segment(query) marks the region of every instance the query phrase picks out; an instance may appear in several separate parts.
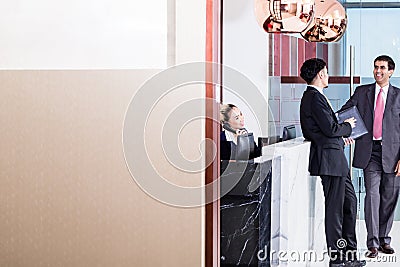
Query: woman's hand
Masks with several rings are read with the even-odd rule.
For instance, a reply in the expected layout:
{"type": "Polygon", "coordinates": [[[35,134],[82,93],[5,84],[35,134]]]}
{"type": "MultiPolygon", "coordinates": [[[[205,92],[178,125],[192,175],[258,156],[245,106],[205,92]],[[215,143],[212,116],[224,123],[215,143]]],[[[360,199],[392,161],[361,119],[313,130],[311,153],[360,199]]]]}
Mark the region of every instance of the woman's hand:
{"type": "Polygon", "coordinates": [[[237,135],[243,135],[247,134],[247,130],[245,129],[237,129],[236,132],[237,135]]]}
{"type": "Polygon", "coordinates": [[[355,140],[354,139],[350,137],[346,138],[343,137],[343,139],[345,143],[346,146],[352,144],[356,143],[355,142],[355,140]]]}

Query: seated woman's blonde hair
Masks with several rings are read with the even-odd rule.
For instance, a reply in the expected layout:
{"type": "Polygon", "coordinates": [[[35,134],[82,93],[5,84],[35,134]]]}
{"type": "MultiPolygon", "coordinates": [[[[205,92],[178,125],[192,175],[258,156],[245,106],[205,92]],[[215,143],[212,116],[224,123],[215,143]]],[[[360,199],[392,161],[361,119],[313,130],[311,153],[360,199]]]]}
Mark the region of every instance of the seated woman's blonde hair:
{"type": "Polygon", "coordinates": [[[237,108],[235,105],[231,104],[221,104],[220,107],[220,120],[221,124],[226,123],[229,121],[230,117],[230,113],[232,110],[232,109],[236,107],[237,108]]]}

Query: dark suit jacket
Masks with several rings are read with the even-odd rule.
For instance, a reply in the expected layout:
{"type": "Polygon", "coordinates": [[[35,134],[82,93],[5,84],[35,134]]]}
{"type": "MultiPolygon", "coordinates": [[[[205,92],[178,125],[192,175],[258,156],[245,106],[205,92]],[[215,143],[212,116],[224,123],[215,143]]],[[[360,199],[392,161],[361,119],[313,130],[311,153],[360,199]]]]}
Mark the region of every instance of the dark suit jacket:
{"type": "Polygon", "coordinates": [[[324,95],[314,88],[309,86],[304,93],[301,101],[300,110],[300,118],[303,135],[307,140],[311,141],[309,164],[309,171],[311,175],[344,176],[348,174],[349,170],[347,161],[344,152],[344,145],[343,136],[347,137],[351,135],[352,129],[350,123],[343,123],[339,124],[333,110],[328,103],[324,95]]]}
{"type": "MultiPolygon", "coordinates": [[[[387,173],[393,173],[399,159],[400,141],[400,89],[389,84],[389,86],[385,108],[384,112],[382,132],[382,158],[383,170],[387,173]]],[[[375,83],[372,84],[364,85],[357,87],[353,95],[345,104],[341,109],[342,110],[346,109],[352,106],[357,106],[358,109],[368,131],[368,134],[364,135],[356,140],[353,164],[354,167],[365,169],[370,159],[372,151],[373,129],[374,108],[375,94],[375,83]]]]}
{"type": "MultiPolygon", "coordinates": [[[[236,144],[231,141],[227,141],[226,136],[224,131],[221,131],[220,136],[220,159],[223,160],[233,160],[235,159],[236,151],[236,144]]],[[[257,146],[254,142],[254,152],[249,155],[249,160],[261,156],[261,148],[257,147],[257,146]]]]}

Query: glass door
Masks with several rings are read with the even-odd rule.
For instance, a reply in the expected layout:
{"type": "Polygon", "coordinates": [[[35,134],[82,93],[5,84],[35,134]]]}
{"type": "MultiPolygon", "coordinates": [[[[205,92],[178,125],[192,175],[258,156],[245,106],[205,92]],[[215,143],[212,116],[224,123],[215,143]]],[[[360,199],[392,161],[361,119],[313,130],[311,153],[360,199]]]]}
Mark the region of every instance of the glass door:
{"type": "MultiPolygon", "coordinates": [[[[269,136],[282,136],[283,128],[288,125],[295,125],[297,136],[302,136],[299,112],[300,102],[305,86],[304,82],[299,78],[299,68],[306,59],[313,57],[323,58],[327,62],[330,77],[329,86],[325,92],[335,110],[340,109],[344,103],[348,100],[357,86],[374,82],[373,73],[373,61],[379,55],[386,54],[391,56],[397,64],[400,64],[400,31],[396,30],[400,22],[399,10],[400,1],[381,2],[375,1],[339,1],[345,7],[348,20],[346,32],[338,42],[332,43],[317,43],[307,42],[295,35],[285,34],[267,34],[257,24],[254,14],[254,5],[252,1],[245,0],[221,1],[222,8],[221,33],[221,63],[226,66],[242,73],[258,88],[265,100],[265,105],[255,106],[249,105],[248,87],[237,91],[224,87],[221,91],[221,102],[237,104],[246,116],[246,125],[254,134],[255,138],[269,136]]],[[[352,168],[352,179],[358,200],[358,219],[357,232],[360,251],[366,251],[366,231],[364,219],[364,204],[365,190],[362,170],[352,168]]],[[[395,222],[392,230],[393,236],[400,237],[400,209],[398,204],[395,214],[395,222]]],[[[400,71],[395,71],[390,83],[400,88],[400,71]]],[[[350,165],[352,156],[351,148],[347,147],[345,151],[350,165]]],[[[226,73],[222,72],[223,84],[227,84],[226,79],[233,78],[226,73]]],[[[314,187],[320,182],[318,177],[310,177],[314,187]]],[[[221,260],[221,264],[228,261],[226,257],[221,260]]],[[[310,211],[316,207],[310,205],[310,211]]],[[[314,199],[309,199],[311,204],[314,199]]],[[[229,244],[230,238],[225,244],[229,244]]]]}

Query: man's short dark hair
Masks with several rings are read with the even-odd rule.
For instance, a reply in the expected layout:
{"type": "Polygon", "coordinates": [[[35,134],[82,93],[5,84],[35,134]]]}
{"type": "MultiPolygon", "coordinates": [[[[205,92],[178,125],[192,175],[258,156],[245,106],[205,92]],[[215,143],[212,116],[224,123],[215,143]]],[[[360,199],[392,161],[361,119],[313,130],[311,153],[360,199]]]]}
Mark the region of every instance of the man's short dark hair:
{"type": "Polygon", "coordinates": [[[395,68],[395,63],[391,57],[386,55],[381,55],[377,57],[374,61],[374,66],[377,61],[384,61],[388,63],[388,70],[394,70],[395,68]]]}
{"type": "Polygon", "coordinates": [[[313,58],[306,60],[301,67],[300,72],[300,77],[308,83],[306,84],[310,84],[314,79],[320,71],[326,67],[326,63],[324,60],[317,58],[313,58]]]}

